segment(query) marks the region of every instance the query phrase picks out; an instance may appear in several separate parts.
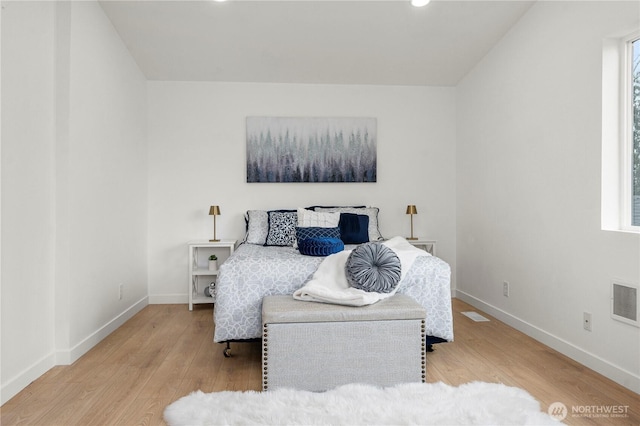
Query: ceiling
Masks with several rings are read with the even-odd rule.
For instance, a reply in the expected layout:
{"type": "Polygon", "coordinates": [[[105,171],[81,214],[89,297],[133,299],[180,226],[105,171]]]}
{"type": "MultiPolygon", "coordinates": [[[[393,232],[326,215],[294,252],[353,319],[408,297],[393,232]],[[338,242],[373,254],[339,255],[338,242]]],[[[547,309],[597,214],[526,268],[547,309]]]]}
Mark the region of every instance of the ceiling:
{"type": "Polygon", "coordinates": [[[253,1],[231,0],[223,3],[207,1],[116,1],[104,0],[100,4],[148,80],[351,84],[453,86],[477,63],[532,5],[533,1],[434,0],[425,8],[412,7],[408,0],[370,1],[310,1],[253,1]]]}

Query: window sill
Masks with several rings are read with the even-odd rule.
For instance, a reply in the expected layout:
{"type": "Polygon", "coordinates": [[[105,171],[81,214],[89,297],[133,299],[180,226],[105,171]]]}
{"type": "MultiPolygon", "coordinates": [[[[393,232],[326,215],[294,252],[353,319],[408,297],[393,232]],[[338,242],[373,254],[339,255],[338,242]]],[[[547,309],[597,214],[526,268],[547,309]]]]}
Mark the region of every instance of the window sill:
{"type": "Polygon", "coordinates": [[[632,227],[634,228],[615,229],[611,229],[603,228],[602,231],[614,232],[632,234],[640,234],[640,227],[632,227]]]}

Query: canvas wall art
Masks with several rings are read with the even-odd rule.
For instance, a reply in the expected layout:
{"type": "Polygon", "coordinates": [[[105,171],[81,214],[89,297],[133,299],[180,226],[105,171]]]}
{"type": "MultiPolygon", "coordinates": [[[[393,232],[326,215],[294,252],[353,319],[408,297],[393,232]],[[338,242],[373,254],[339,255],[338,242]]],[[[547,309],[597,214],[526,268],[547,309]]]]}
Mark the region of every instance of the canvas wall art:
{"type": "Polygon", "coordinates": [[[376,182],[377,176],[377,122],[375,118],[310,118],[288,117],[248,117],[246,122],[247,138],[247,182],[376,182]]]}

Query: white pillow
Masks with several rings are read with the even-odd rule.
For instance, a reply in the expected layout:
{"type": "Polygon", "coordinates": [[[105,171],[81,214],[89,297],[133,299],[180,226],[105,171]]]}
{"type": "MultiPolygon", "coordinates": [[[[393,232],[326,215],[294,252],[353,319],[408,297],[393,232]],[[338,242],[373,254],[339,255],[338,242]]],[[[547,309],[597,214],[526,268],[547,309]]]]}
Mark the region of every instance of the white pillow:
{"type": "Polygon", "coordinates": [[[310,227],[333,228],[338,227],[340,218],[340,212],[317,212],[298,207],[297,211],[298,223],[297,227],[310,227]]]}

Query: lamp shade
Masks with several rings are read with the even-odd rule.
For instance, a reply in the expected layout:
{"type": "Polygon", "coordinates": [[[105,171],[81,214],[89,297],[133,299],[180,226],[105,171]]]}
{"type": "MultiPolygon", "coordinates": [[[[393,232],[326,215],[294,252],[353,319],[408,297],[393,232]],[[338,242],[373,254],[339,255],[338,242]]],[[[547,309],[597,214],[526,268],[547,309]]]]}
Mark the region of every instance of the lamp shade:
{"type": "Polygon", "coordinates": [[[406,214],[416,214],[418,213],[415,205],[408,205],[406,210],[406,214]]]}
{"type": "Polygon", "coordinates": [[[215,205],[214,206],[210,206],[209,213],[209,215],[215,215],[213,216],[220,215],[220,213],[221,215],[219,206],[215,205]]]}

